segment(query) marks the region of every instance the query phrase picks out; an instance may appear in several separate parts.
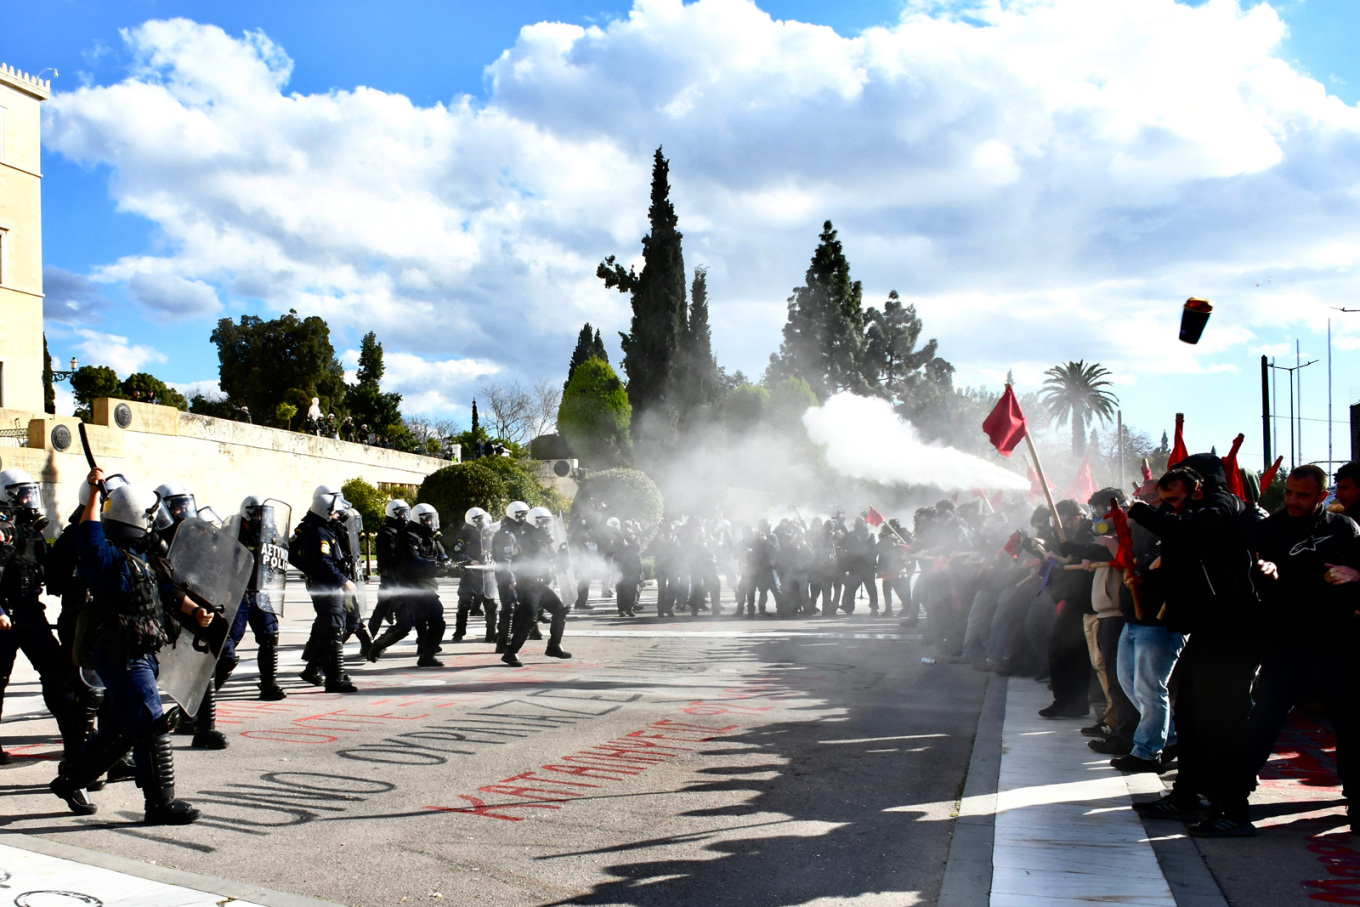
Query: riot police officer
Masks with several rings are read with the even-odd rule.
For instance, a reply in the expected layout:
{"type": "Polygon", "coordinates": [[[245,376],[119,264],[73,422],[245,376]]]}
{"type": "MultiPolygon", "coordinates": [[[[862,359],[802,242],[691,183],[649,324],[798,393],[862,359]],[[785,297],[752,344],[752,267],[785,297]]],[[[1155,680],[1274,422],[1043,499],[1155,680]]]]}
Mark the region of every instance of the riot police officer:
{"type": "Polygon", "coordinates": [[[466,512],[464,525],[456,535],[451,554],[453,561],[463,567],[458,586],[458,605],[453,642],[460,642],[466,634],[468,616],[480,604],[485,612],[486,622],[485,642],[490,643],[496,640],[497,603],[485,595],[485,571],[470,568],[480,567],[488,558],[483,549],[483,533],[490,520],[489,514],[483,509],[475,507],[466,512]]]}
{"type": "Polygon", "coordinates": [[[495,566],[495,576],[500,604],[496,652],[503,655],[509,647],[512,620],[516,612],[518,596],[514,571],[514,564],[522,550],[518,536],[528,531],[527,517],[531,509],[523,501],[513,501],[506,507],[506,517],[492,538],[492,556],[495,566]]]}
{"type": "Polygon", "coordinates": [[[516,611],[513,620],[513,635],[501,660],[512,667],[522,667],[517,655],[537,621],[539,610],[551,615],[551,629],[545,656],[568,659],[572,656],[560,646],[565,627],[566,609],[551,584],[555,577],[556,546],[552,534],[552,514],[546,508],[538,507],[528,514],[532,521],[519,535],[520,552],[511,563],[517,595],[516,611]]]}
{"type": "Polygon", "coordinates": [[[251,494],[241,502],[238,540],[254,555],[254,568],[248,589],[244,595],[230,630],[215,673],[215,685],[219,690],[239,664],[236,648],[249,624],[258,647],[257,658],[259,673],[260,700],[277,701],[286,698],[286,693],[277,683],[278,653],[280,634],[276,608],[281,605],[281,586],[286,564],[287,550],[279,543],[287,540],[287,526],[276,526],[275,507],[265,498],[251,494]],[[266,587],[270,575],[279,576],[278,602],[266,587]]]}
{"type": "Polygon", "coordinates": [[[442,607],[438,604],[437,587],[438,565],[433,547],[429,548],[430,556],[425,555],[424,540],[410,519],[413,510],[404,500],[392,500],[387,506],[387,517],[378,538],[379,567],[396,620],[394,624],[376,638],[367,657],[370,662],[377,662],[388,648],[406,637],[413,629],[417,630],[418,667],[442,667],[434,657],[434,649],[438,647],[443,630],[442,607]],[[426,640],[432,609],[429,599],[431,592],[439,612],[439,635],[428,645],[426,640]]]}
{"type": "MultiPolygon", "coordinates": [[[[0,516],[5,522],[7,543],[0,545],[0,710],[17,652],[22,650],[38,673],[45,703],[58,722],[67,751],[80,744],[83,726],[74,713],[74,679],[71,663],[62,658],[60,645],[50,629],[41,597],[50,549],[43,534],[48,522],[41,512],[39,484],[24,470],[12,469],[0,472],[0,516]]],[[[8,764],[12,758],[0,748],[0,764],[8,764]]]]}
{"type": "MultiPolygon", "coordinates": [[[[196,714],[190,717],[183,709],[172,709],[171,720],[176,733],[192,735],[191,744],[194,748],[216,750],[227,749],[228,741],[225,735],[216,729],[216,691],[220,684],[210,679],[196,714]]],[[[162,552],[169,549],[179,528],[185,520],[200,518],[195,496],[179,483],[164,483],[155,489],[160,498],[160,506],[156,513],[154,535],[160,539],[162,552]]],[[[235,659],[234,644],[229,651],[224,648],[222,655],[235,659]]]]}
{"type": "Polygon", "coordinates": [[[290,561],[303,571],[316,616],[308,646],[318,653],[327,692],[350,693],[358,691],[344,670],[345,594],[357,592],[354,582],[346,575],[337,519],[349,507],[338,487],[322,484],[315,490],[309,511],[300,522],[290,545],[290,561]]]}
{"type": "MultiPolygon", "coordinates": [[[[203,628],[211,625],[212,614],[169,585],[161,586],[146,557],[152,521],[161,501],[154,491],[143,486],[123,485],[110,493],[107,516],[101,521],[97,495],[90,494],[76,532],[80,570],[91,592],[90,610],[94,625],[92,657],[107,693],[112,718],[60,771],[49,787],[76,814],[90,815],[97,811],[84,789],[132,748],[136,765],[137,784],[144,791],[146,824],[188,824],[201,814],[188,803],[175,797],[173,752],[156,682],[158,667],[156,654],[166,642],[165,607],[176,608],[203,628]]],[[[95,468],[86,480],[93,487],[103,482],[103,471],[95,468]]]]}
{"type": "Polygon", "coordinates": [[[379,574],[379,587],[376,604],[368,625],[369,632],[376,637],[383,621],[394,622],[400,620],[401,600],[404,593],[404,582],[398,575],[398,551],[400,539],[410,515],[410,506],[405,500],[395,499],[388,502],[385,508],[384,522],[376,534],[374,544],[379,574]]]}

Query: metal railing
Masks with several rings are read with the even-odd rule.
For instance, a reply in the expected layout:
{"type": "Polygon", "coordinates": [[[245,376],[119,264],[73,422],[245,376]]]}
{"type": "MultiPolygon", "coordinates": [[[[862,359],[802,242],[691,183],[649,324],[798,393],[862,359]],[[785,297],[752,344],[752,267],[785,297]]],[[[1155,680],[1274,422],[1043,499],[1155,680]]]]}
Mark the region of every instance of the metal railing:
{"type": "Polygon", "coordinates": [[[21,419],[14,418],[14,428],[0,428],[0,447],[9,447],[26,448],[28,444],[28,427],[21,425],[21,419]]]}

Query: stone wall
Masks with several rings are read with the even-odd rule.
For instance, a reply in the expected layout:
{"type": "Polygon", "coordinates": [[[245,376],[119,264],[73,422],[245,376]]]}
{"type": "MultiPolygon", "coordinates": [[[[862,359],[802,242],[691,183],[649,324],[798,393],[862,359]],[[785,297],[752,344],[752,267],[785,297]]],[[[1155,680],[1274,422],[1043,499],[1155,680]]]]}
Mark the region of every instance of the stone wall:
{"type": "MultiPolygon", "coordinates": [[[[97,463],[108,473],[122,473],[134,482],[155,486],[165,482],[179,482],[194,494],[199,505],[210,505],[224,517],[237,512],[242,498],[252,493],[277,498],[292,505],[295,521],[308,509],[314,488],[321,483],[341,484],[356,477],[373,484],[419,485],[430,473],[449,465],[449,461],[182,412],[173,408],[118,400],[95,400],[93,423],[86,426],[97,463]]],[[[80,485],[88,471],[75,418],[38,415],[29,420],[28,448],[0,447],[0,468],[22,468],[43,482],[43,495],[49,518],[61,525],[75,508],[80,485]]]]}

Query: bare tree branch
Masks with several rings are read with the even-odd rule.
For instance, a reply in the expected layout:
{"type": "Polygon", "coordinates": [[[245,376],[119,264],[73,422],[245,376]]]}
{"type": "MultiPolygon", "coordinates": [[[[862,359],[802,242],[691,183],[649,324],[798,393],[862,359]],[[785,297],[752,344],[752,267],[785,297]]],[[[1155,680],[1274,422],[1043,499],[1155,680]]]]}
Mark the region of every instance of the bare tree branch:
{"type": "Polygon", "coordinates": [[[480,391],[481,397],[486,401],[483,416],[493,437],[516,443],[526,442],[534,424],[534,397],[516,381],[507,386],[499,384],[484,386],[480,391]]]}

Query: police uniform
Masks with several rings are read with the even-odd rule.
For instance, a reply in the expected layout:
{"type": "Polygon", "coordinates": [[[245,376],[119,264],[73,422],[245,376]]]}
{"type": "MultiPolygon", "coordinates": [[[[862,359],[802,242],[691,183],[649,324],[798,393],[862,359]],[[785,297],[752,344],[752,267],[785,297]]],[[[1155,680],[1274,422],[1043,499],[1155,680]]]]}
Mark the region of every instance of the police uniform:
{"type": "MultiPolygon", "coordinates": [[[[484,570],[463,569],[458,588],[458,605],[453,641],[461,641],[466,633],[468,617],[478,603],[482,604],[486,619],[486,629],[484,642],[494,642],[496,638],[497,614],[496,602],[484,596],[484,570]]],[[[479,566],[485,562],[481,530],[474,524],[466,522],[456,535],[451,555],[454,562],[467,567],[475,563],[479,566]]]]}
{"type": "Polygon", "coordinates": [[[343,552],[334,520],[322,518],[310,510],[299,523],[290,551],[304,575],[316,615],[308,644],[318,656],[327,692],[356,692],[355,688],[344,670],[343,653],[345,630],[345,585],[349,580],[344,568],[343,552]]]}

